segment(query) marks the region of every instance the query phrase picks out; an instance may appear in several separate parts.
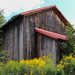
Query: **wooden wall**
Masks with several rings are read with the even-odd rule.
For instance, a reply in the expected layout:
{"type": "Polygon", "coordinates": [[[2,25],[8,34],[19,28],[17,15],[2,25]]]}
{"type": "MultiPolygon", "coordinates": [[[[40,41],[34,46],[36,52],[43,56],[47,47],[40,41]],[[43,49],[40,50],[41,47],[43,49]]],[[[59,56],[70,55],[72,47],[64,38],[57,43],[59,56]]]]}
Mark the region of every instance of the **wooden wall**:
{"type": "Polygon", "coordinates": [[[36,56],[35,52],[36,54],[35,49],[35,29],[34,20],[33,16],[29,16],[27,17],[21,16],[23,17],[20,17],[11,23],[9,24],[11,25],[6,26],[4,29],[4,33],[3,38],[4,36],[2,46],[0,46],[1,49],[0,50],[4,49],[2,50],[8,50],[9,56],[8,58],[11,60],[15,60],[30,59],[36,57],[36,56]]]}
{"type": "Polygon", "coordinates": [[[11,60],[15,60],[30,59],[36,57],[42,56],[44,55],[48,55],[49,53],[49,52],[55,56],[54,62],[56,63],[57,61],[57,55],[59,58],[59,50],[57,46],[58,46],[58,44],[55,39],[53,39],[49,37],[43,35],[35,32],[35,27],[43,29],[57,33],[62,34],[64,34],[65,30],[65,26],[63,22],[60,19],[54,12],[55,11],[49,10],[35,14],[27,16],[23,16],[19,17],[15,20],[10,23],[4,28],[3,42],[2,46],[0,46],[1,49],[8,50],[9,54],[10,54],[9,59],[11,60]],[[42,53],[39,53],[40,52],[42,53]]]}
{"type": "MultiPolygon", "coordinates": [[[[36,14],[35,17],[35,26],[39,28],[43,29],[57,33],[62,34],[64,35],[65,29],[65,25],[64,24],[60,19],[54,12],[50,10],[51,11],[45,11],[42,13],[36,14]]],[[[37,57],[40,57],[41,55],[41,57],[45,55],[48,55],[50,52],[54,57],[54,63],[58,63],[61,58],[61,51],[59,49],[59,40],[56,40],[49,37],[41,34],[39,33],[37,33],[37,57]]]]}

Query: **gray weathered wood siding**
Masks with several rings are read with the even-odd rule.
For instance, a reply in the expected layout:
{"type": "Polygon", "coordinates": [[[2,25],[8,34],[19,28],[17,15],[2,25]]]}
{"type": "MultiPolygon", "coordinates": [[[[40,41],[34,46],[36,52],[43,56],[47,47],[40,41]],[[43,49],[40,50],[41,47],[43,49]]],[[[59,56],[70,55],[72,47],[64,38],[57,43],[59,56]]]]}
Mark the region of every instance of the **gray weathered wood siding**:
{"type": "MultiPolygon", "coordinates": [[[[45,11],[42,13],[36,14],[35,18],[36,24],[37,22],[36,27],[50,31],[57,33],[62,34],[64,35],[65,29],[65,25],[64,24],[60,19],[54,12],[50,10],[51,11],[45,11]]],[[[59,40],[56,40],[44,35],[37,33],[37,57],[40,57],[41,55],[41,57],[45,55],[48,55],[50,52],[54,57],[54,63],[58,63],[60,59],[61,55],[59,54],[61,53],[59,49],[59,40]]]]}
{"type": "Polygon", "coordinates": [[[38,56],[36,57],[42,57],[46,55],[49,55],[50,52],[54,57],[54,63],[56,63],[56,40],[47,36],[43,35],[42,36],[39,32],[37,36],[38,38],[37,46],[37,50],[38,56]]]}
{"type": "MultiPolygon", "coordinates": [[[[0,49],[8,50],[9,55],[10,53],[9,59],[11,60],[15,60],[30,59],[36,57],[42,56],[44,55],[48,55],[50,53],[54,55],[55,57],[56,59],[57,58],[58,54],[57,53],[59,50],[56,45],[56,40],[49,37],[35,32],[35,27],[43,29],[57,33],[62,34],[64,34],[65,30],[65,26],[63,22],[61,20],[54,12],[55,11],[49,10],[47,10],[45,11],[31,15],[26,16],[22,16],[17,18],[4,28],[3,43],[1,47],[0,45],[0,49]]],[[[56,62],[56,60],[55,58],[54,62],[56,62]]]]}

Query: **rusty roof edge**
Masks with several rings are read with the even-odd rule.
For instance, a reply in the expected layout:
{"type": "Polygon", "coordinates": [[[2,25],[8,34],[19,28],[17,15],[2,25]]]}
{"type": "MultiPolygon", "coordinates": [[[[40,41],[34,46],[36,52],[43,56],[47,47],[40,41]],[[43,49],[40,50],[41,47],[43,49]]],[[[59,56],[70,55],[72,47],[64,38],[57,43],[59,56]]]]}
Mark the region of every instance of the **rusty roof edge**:
{"type": "Polygon", "coordinates": [[[35,28],[35,31],[45,35],[51,37],[55,39],[59,39],[66,40],[67,36],[53,32],[41,29],[37,28],[35,28]]]}
{"type": "Polygon", "coordinates": [[[41,11],[48,10],[52,8],[56,7],[56,5],[52,5],[50,6],[44,7],[32,10],[20,13],[22,14],[20,15],[25,15],[30,14],[28,15],[35,13],[33,14],[40,12],[41,11]]]}
{"type": "Polygon", "coordinates": [[[62,17],[62,22],[63,20],[66,26],[67,21],[69,24],[69,22],[61,12],[57,7],[56,5],[52,5],[50,6],[44,7],[32,10],[21,13],[21,15],[26,15],[24,16],[28,15],[26,16],[33,14],[41,12],[45,10],[53,9],[53,12],[55,8],[56,10],[56,12],[55,12],[61,19],[62,17]]]}
{"type": "Polygon", "coordinates": [[[24,16],[33,14],[38,13],[44,11],[44,10],[55,9],[60,13],[58,14],[57,12],[58,17],[59,15],[64,19],[65,23],[65,26],[67,21],[68,23],[68,21],[60,11],[56,6],[57,5],[52,5],[50,6],[44,7],[32,10],[24,12],[20,14],[14,16],[8,21],[0,28],[1,29],[7,25],[18,17],[22,15],[26,15],[24,16]],[[40,12],[38,12],[38,11],[39,11],[40,12]]]}

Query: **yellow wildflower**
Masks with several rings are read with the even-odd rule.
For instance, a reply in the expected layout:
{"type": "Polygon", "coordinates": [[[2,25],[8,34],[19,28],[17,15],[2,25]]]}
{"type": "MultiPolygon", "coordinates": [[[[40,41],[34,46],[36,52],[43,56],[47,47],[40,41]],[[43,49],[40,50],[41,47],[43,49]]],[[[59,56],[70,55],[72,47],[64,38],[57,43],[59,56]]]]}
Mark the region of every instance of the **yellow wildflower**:
{"type": "Polygon", "coordinates": [[[63,61],[58,62],[61,64],[62,62],[63,61]]]}
{"type": "Polygon", "coordinates": [[[69,57],[71,60],[73,58],[71,54],[69,57]]]}
{"type": "Polygon", "coordinates": [[[32,75],[33,71],[32,69],[30,72],[30,75],[32,75]]]}
{"type": "Polygon", "coordinates": [[[62,68],[64,68],[64,65],[62,65],[62,68]]]}
{"type": "Polygon", "coordinates": [[[66,65],[65,61],[64,64],[65,65],[66,65]]]}
{"type": "Polygon", "coordinates": [[[40,69],[38,68],[37,68],[38,70],[40,69]]]}
{"type": "Polygon", "coordinates": [[[70,60],[70,57],[68,57],[66,58],[70,60]]]}
{"type": "Polygon", "coordinates": [[[67,63],[68,66],[70,63],[67,63]]]}
{"type": "Polygon", "coordinates": [[[35,65],[30,66],[33,68],[34,66],[35,65]]]}
{"type": "Polygon", "coordinates": [[[59,71],[61,69],[56,69],[59,71]]]}
{"type": "Polygon", "coordinates": [[[41,73],[43,73],[42,71],[41,73]]]}
{"type": "Polygon", "coordinates": [[[67,60],[67,58],[64,59],[67,60]]]}

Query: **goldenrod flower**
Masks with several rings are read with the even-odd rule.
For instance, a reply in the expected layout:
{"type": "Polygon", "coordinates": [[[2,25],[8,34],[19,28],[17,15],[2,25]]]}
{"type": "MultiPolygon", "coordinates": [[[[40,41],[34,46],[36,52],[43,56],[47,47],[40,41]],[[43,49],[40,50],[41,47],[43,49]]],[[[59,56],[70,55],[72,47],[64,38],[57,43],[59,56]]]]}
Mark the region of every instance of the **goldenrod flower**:
{"type": "Polygon", "coordinates": [[[70,63],[67,63],[68,66],[70,63]]]}
{"type": "Polygon", "coordinates": [[[61,69],[56,69],[59,71],[61,69]]]}
{"type": "Polygon", "coordinates": [[[30,75],[32,75],[33,71],[32,69],[30,72],[30,75]]]}
{"type": "Polygon", "coordinates": [[[43,73],[42,71],[41,73],[43,73]]]}
{"type": "Polygon", "coordinates": [[[62,62],[63,61],[58,62],[61,64],[62,62]]]}

